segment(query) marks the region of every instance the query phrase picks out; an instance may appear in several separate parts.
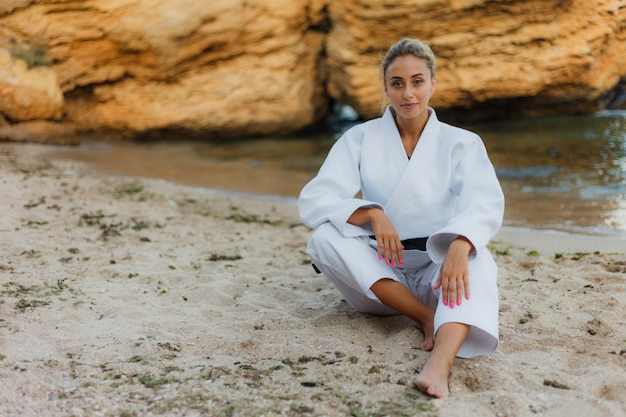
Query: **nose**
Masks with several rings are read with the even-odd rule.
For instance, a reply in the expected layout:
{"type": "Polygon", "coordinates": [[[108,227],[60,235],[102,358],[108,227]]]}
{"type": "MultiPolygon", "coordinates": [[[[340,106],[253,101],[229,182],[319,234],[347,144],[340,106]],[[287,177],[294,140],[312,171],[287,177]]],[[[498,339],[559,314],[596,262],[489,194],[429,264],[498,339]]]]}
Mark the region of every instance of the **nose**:
{"type": "Polygon", "coordinates": [[[413,87],[409,84],[404,88],[403,97],[403,98],[408,99],[409,99],[413,98],[414,94],[413,87]]]}

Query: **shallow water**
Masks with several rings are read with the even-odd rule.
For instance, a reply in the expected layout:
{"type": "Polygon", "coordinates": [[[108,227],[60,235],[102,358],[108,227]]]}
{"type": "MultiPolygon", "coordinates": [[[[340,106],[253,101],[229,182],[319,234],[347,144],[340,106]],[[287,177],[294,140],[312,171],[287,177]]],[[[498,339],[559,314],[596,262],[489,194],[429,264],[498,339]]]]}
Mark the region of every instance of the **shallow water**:
{"type": "MultiPolygon", "coordinates": [[[[505,226],[626,238],[626,111],[610,111],[591,115],[535,118],[467,126],[482,136],[501,181],[506,197],[505,226]]],[[[68,158],[85,162],[91,171],[114,172],[126,175],[153,177],[206,188],[295,199],[302,187],[317,171],[336,136],[330,132],[303,137],[276,138],[214,143],[184,142],[160,142],[147,144],[87,142],[76,148],[56,148],[48,154],[56,158],[68,158]]]]}
{"type": "Polygon", "coordinates": [[[482,137],[488,149],[506,195],[507,209],[505,217],[506,225],[539,229],[626,237],[626,111],[610,111],[591,115],[536,118],[472,126],[482,137]]]}

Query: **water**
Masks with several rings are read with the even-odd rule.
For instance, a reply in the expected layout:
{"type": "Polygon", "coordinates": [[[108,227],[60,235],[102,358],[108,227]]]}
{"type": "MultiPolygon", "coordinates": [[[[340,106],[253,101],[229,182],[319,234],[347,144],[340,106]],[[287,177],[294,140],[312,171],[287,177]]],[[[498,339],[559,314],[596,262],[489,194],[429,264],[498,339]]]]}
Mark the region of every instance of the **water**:
{"type": "MultiPolygon", "coordinates": [[[[518,228],[626,238],[626,111],[611,111],[590,115],[534,118],[464,126],[482,135],[501,182],[506,196],[505,226],[518,228]]],[[[85,161],[89,170],[166,179],[171,181],[213,189],[295,199],[302,187],[317,171],[335,138],[334,133],[322,133],[305,137],[268,138],[214,143],[182,142],[157,142],[148,144],[87,142],[76,148],[57,148],[50,152],[51,156],[85,161]]]]}
{"type": "Polygon", "coordinates": [[[511,226],[589,234],[626,237],[626,111],[607,111],[590,115],[534,118],[472,126],[483,137],[505,192],[507,204],[506,225],[511,226]]]}

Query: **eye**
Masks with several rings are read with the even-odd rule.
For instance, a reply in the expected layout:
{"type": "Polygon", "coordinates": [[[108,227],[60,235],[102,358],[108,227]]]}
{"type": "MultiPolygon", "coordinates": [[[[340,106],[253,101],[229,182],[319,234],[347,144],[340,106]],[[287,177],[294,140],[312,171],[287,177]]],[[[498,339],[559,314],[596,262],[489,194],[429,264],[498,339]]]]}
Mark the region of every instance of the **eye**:
{"type": "Polygon", "coordinates": [[[391,84],[392,87],[397,88],[402,87],[402,82],[395,80],[397,81],[392,81],[391,84]]]}
{"type": "Polygon", "coordinates": [[[421,79],[415,79],[414,82],[415,85],[419,85],[423,83],[424,81],[421,79]]]}

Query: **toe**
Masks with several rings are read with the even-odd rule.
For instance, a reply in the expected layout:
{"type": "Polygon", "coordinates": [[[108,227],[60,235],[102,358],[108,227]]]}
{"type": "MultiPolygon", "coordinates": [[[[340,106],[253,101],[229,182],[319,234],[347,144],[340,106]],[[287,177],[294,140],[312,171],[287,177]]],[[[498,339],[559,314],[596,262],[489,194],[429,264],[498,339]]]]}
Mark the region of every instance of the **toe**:
{"type": "Polygon", "coordinates": [[[434,341],[432,338],[428,338],[424,340],[422,344],[422,350],[425,351],[430,351],[433,349],[434,345],[434,341]]]}

